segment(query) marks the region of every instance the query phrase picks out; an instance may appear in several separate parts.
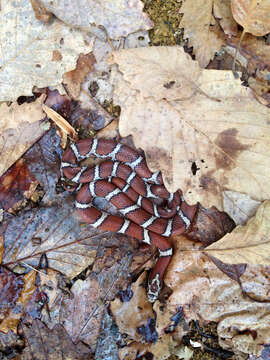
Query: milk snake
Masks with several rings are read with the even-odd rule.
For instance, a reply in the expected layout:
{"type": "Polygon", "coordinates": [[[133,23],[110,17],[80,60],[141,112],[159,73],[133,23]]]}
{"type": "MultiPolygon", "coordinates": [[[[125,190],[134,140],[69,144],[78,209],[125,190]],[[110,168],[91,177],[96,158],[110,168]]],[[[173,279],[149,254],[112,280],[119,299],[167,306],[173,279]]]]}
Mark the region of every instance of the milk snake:
{"type": "Polygon", "coordinates": [[[173,250],[168,239],[171,235],[181,234],[189,231],[197,209],[197,205],[191,206],[184,201],[181,191],[172,194],[167,191],[163,184],[162,176],[159,172],[153,173],[148,169],[145,159],[135,150],[123,144],[110,140],[93,138],[81,140],[71,145],[63,154],[61,166],[61,174],[76,184],[68,190],[77,190],[75,205],[80,216],[83,221],[89,223],[96,228],[129,235],[147,244],[156,246],[159,250],[159,257],[156,264],[149,277],[148,284],[148,298],[152,303],[156,300],[162,285],[163,277],[173,254],[173,250]],[[123,216],[112,215],[95,208],[92,201],[97,196],[102,197],[113,204],[123,216]],[[95,157],[103,159],[109,159],[94,167],[80,166],[80,162],[89,157],[95,157]]]}

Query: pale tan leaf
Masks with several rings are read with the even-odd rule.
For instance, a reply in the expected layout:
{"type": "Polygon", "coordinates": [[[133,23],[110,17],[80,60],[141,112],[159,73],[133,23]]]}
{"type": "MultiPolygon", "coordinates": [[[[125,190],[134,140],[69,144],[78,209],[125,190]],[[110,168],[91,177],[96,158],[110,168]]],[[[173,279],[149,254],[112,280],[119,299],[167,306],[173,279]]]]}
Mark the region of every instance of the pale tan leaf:
{"type": "Polygon", "coordinates": [[[207,247],[204,251],[210,255],[216,257],[225,263],[234,264],[244,263],[253,264],[270,265],[270,224],[269,220],[270,216],[270,201],[266,201],[259,207],[255,216],[249,220],[245,226],[238,226],[230,233],[226,235],[220,240],[207,247]]]}
{"type": "Polygon", "coordinates": [[[213,26],[213,17],[212,13],[214,0],[186,0],[183,4],[180,10],[184,15],[181,21],[181,27],[184,27],[185,34],[185,38],[189,39],[189,45],[193,47],[195,56],[201,67],[205,68],[213,58],[215,53],[219,51],[224,42],[222,33],[218,26],[213,26]]]}
{"type": "MultiPolygon", "coordinates": [[[[21,157],[24,152],[38,140],[45,132],[41,125],[41,121],[45,116],[42,110],[42,105],[46,96],[42,95],[35,102],[29,103],[25,103],[21,105],[14,103],[10,106],[4,103],[0,104],[0,115],[1,119],[0,126],[0,152],[1,156],[0,169],[0,176],[17,160],[21,157]]],[[[0,76],[1,78],[1,71],[0,76]]]]}
{"type": "Polygon", "coordinates": [[[184,52],[182,47],[172,46],[174,47],[163,47],[139,48],[113,52],[108,59],[109,63],[117,62],[125,80],[131,84],[131,88],[139,90],[143,97],[152,97],[158,101],[164,98],[168,100],[177,100],[191,97],[195,92],[198,87],[197,82],[202,70],[196,61],[191,61],[190,56],[184,52]]]}
{"type": "Polygon", "coordinates": [[[231,0],[214,0],[214,14],[216,18],[220,19],[220,24],[224,31],[224,33],[230,37],[232,36],[236,36],[238,31],[237,26],[237,24],[234,19],[232,15],[231,6],[231,0]]]}
{"type": "Polygon", "coordinates": [[[59,85],[62,81],[62,74],[75,68],[77,58],[80,53],[89,53],[91,50],[91,45],[85,43],[83,33],[77,30],[70,28],[56,19],[49,24],[45,24],[36,19],[30,1],[23,0],[19,3],[6,0],[1,2],[1,15],[2,21],[0,27],[1,47],[5,50],[1,52],[0,63],[0,81],[1,85],[0,90],[0,101],[15,100],[22,95],[32,95],[32,90],[33,86],[42,87],[59,85]]]}
{"type": "Polygon", "coordinates": [[[237,192],[229,191],[224,191],[223,195],[224,211],[234,220],[235,224],[240,225],[245,224],[250,217],[254,216],[261,202],[255,200],[248,196],[248,195],[237,192]]]}
{"type": "Polygon", "coordinates": [[[263,36],[270,32],[270,24],[269,20],[270,8],[270,0],[231,0],[232,11],[234,19],[243,27],[245,32],[251,33],[256,36],[263,36]]]}
{"type": "Polygon", "coordinates": [[[115,39],[122,37],[140,30],[149,30],[152,26],[152,22],[143,11],[143,2],[140,0],[135,0],[131,1],[127,0],[80,0],[72,1],[60,0],[56,2],[53,2],[49,0],[41,0],[47,10],[52,12],[56,16],[64,22],[73,27],[77,27],[88,31],[92,30],[91,25],[102,26],[104,27],[110,38],[115,39]]]}
{"type": "MultiPolygon", "coordinates": [[[[174,77],[171,71],[166,82],[165,64],[176,61],[176,49],[160,47],[152,52],[152,48],[125,50],[113,53],[112,61],[117,63],[123,76],[119,73],[115,75],[115,83],[114,102],[121,106],[121,112],[119,128],[122,136],[133,135],[136,146],[145,150],[148,163],[152,171],[161,170],[167,188],[172,192],[181,187],[187,200],[192,203],[199,201],[206,207],[214,205],[223,210],[222,190],[230,190],[247,194],[257,201],[266,200],[270,195],[270,176],[268,171],[270,164],[270,126],[270,110],[257,102],[248,88],[242,86],[240,80],[236,80],[230,71],[202,70],[199,78],[190,58],[190,65],[183,68],[176,66],[174,77]],[[187,87],[187,94],[185,98],[185,87],[179,94],[179,99],[176,100],[177,90],[174,86],[182,81],[191,85],[187,87]],[[137,80],[146,69],[150,69],[153,63],[153,73],[145,76],[146,80],[139,84],[137,80]],[[164,88],[159,100],[154,88],[168,83],[172,84],[168,89],[164,88]],[[133,75],[124,80],[127,60],[129,62],[133,75]],[[144,53],[145,60],[143,65],[141,53],[144,53]],[[161,84],[157,85],[156,78],[161,79],[161,84]]],[[[177,60],[181,63],[181,51],[177,55],[177,60]]]]}

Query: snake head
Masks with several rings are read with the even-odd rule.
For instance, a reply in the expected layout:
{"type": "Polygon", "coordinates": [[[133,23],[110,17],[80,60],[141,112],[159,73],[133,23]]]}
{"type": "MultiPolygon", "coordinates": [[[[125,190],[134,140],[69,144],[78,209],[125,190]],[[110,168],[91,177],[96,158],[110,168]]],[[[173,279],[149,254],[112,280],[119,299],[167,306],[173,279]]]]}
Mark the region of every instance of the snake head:
{"type": "Polygon", "coordinates": [[[154,303],[157,299],[162,286],[159,273],[156,273],[154,277],[149,281],[148,286],[148,290],[147,294],[148,300],[152,303],[154,303]]]}

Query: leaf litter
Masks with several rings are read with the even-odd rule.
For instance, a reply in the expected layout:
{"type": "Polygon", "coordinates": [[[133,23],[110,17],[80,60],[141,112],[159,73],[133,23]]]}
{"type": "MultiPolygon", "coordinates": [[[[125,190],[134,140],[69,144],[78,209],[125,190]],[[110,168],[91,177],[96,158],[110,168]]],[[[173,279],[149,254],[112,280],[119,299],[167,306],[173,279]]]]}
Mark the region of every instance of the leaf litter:
{"type": "MultiPolygon", "coordinates": [[[[115,89],[114,102],[121,105],[120,132],[132,134],[136,145],[146,149],[148,160],[153,168],[162,169],[169,188],[183,188],[186,199],[193,203],[199,200],[206,208],[214,204],[220,209],[227,209],[224,198],[230,198],[236,222],[243,225],[255,212],[261,202],[268,198],[269,180],[265,171],[268,167],[269,134],[268,130],[269,114],[267,108],[257,105],[251,91],[242,87],[228,72],[201,70],[196,63],[174,50],[177,55],[161,56],[162,48],[148,48],[138,56],[134,48],[118,62],[121,73],[113,72],[115,89]],[[142,136],[147,132],[152,134],[151,141],[155,148],[142,136]],[[177,176],[173,176],[176,166],[181,170],[177,176]],[[125,130],[124,118],[132,129],[125,130]],[[180,66],[174,59],[187,62],[180,66]],[[155,118],[159,119],[158,132],[155,123],[155,118]],[[180,141],[182,145],[181,151],[176,147],[180,141]],[[139,128],[144,121],[143,133],[139,128]],[[247,207],[247,200],[251,205],[251,211],[247,207]],[[252,114],[262,114],[256,119],[252,114]],[[237,218],[239,212],[245,215],[237,218]],[[257,155],[261,160],[256,164],[257,155]],[[176,141],[171,141],[176,134],[176,141]]],[[[176,349],[182,338],[191,328],[190,321],[199,318],[201,323],[216,321],[220,345],[225,349],[233,349],[239,358],[248,354],[267,356],[269,337],[269,330],[267,326],[269,270],[265,265],[227,265],[216,259],[204,255],[207,251],[201,245],[182,239],[174,239],[175,257],[165,279],[168,288],[154,307],[156,318],[154,325],[151,321],[137,327],[135,338],[157,332],[158,341],[152,345],[132,341],[132,336],[119,353],[120,358],[133,359],[140,355],[152,353],[155,358],[168,358],[172,353],[187,359],[192,357],[190,347],[200,344],[196,338],[184,350],[176,349]],[[198,298],[198,288],[203,295],[198,298]]],[[[114,236],[108,238],[104,235],[110,243],[110,249],[100,245],[103,240],[98,234],[93,244],[95,262],[89,268],[86,263],[81,267],[86,277],[75,282],[73,290],[75,297],[65,297],[64,292],[54,293],[59,284],[48,277],[48,283],[43,285],[44,290],[52,282],[52,291],[47,291],[52,318],[42,315],[42,319],[50,328],[56,324],[64,301],[69,302],[71,316],[67,328],[73,340],[83,339],[94,350],[101,322],[100,317],[84,317],[83,309],[91,313],[91,305],[84,293],[95,297],[95,292],[102,294],[96,305],[104,312],[104,302],[114,299],[118,287],[125,287],[121,272],[126,272],[131,258],[127,251],[121,262],[121,244],[127,244],[126,238],[120,241],[114,236]],[[99,272],[100,277],[89,276],[91,270],[99,272]],[[95,321],[95,330],[91,338],[90,333],[95,321]],[[83,334],[84,327],[89,331],[83,334]],[[105,264],[101,263],[104,255],[105,264]],[[107,295],[102,292],[105,287],[107,295]]],[[[185,36],[189,35],[190,45],[194,41],[194,54],[201,65],[206,65],[219,48],[219,41],[207,42],[201,53],[196,46],[196,39],[207,36],[225,41],[218,25],[230,36],[235,35],[236,27],[227,2],[222,9],[219,1],[208,1],[197,27],[191,2],[186,1],[183,7],[184,23],[189,15],[191,21],[185,25],[185,36]],[[207,18],[205,29],[199,28],[207,18]]],[[[36,162],[38,151],[29,152],[27,163],[45,191],[40,214],[38,210],[27,210],[26,214],[43,217],[45,209],[49,208],[49,214],[60,213],[56,221],[64,222],[61,212],[68,214],[67,208],[72,209],[71,197],[57,194],[56,188],[59,147],[57,136],[50,133],[40,149],[53,148],[54,155],[43,150],[44,161],[36,162]]],[[[76,248],[62,242],[65,234],[59,225],[44,237],[34,236],[31,251],[30,238],[25,242],[19,236],[17,248],[11,239],[3,251],[5,260],[10,256],[9,265],[13,267],[18,259],[30,266],[37,266],[40,255],[45,251],[49,256],[49,266],[62,268],[64,273],[69,274],[62,247],[74,252],[76,248]],[[60,242],[60,257],[53,234],[60,242]],[[25,258],[22,243],[28,247],[25,258]],[[47,247],[46,242],[52,243],[52,248],[47,247]]],[[[229,236],[230,245],[237,248],[238,230],[249,242],[256,228],[256,247],[267,234],[267,218],[262,213],[263,203],[254,218],[241,228],[237,227],[229,236]]],[[[250,73],[267,64],[267,49],[262,49],[260,58],[256,57],[258,50],[254,44],[251,52],[245,51],[253,39],[242,50],[242,54],[249,59],[250,73]]],[[[134,311],[133,302],[140,292],[144,294],[143,286],[133,287],[133,295],[122,308],[122,300],[118,302],[117,322],[122,324],[126,315],[134,311]]],[[[74,244],[79,240],[89,251],[90,228],[73,225],[80,235],[74,235],[74,244]]],[[[263,103],[267,101],[267,71],[261,75],[265,82],[257,85],[257,97],[263,103]]],[[[68,256],[68,261],[80,262],[86,248],[82,248],[73,260],[68,256]]],[[[75,86],[76,98],[83,78],[88,70],[81,68],[82,79],[75,86]]],[[[245,261],[246,252],[245,243],[239,254],[239,261],[245,261]]],[[[209,240],[204,230],[199,237],[205,246],[209,240]]],[[[138,267],[147,258],[146,253],[137,257],[138,267]]],[[[37,232],[46,225],[35,221],[37,232]]],[[[268,253],[262,246],[262,264],[268,253]]],[[[9,231],[20,231],[14,222],[9,231]]],[[[61,54],[56,51],[53,59],[58,62],[61,54]]],[[[77,264],[73,267],[69,276],[75,276],[77,264]]],[[[125,248],[134,251],[135,241],[125,248]]],[[[215,220],[206,222],[214,230],[215,220]]],[[[210,246],[224,245],[222,239],[210,246]]],[[[254,264],[261,262],[252,254],[254,264]]],[[[220,215],[218,226],[223,225],[223,219],[220,215]]],[[[128,324],[131,335],[134,327],[128,324]]],[[[152,261],[145,266],[150,269],[152,261]]],[[[19,214],[19,225],[23,216],[19,214]]],[[[116,60],[119,52],[113,54],[116,60]]],[[[140,316],[145,316],[141,309],[140,316]]],[[[125,332],[124,325],[120,332],[125,332]]],[[[26,232],[21,232],[23,238],[26,232]]]]}

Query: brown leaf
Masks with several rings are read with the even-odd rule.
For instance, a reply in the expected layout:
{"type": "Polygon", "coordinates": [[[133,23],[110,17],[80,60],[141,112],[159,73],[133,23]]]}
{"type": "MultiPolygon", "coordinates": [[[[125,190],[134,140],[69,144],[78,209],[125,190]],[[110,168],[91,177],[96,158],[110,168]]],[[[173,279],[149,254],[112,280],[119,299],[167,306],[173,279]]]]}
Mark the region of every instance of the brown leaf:
{"type": "Polygon", "coordinates": [[[226,213],[218,211],[215,207],[209,208],[211,209],[206,209],[199,205],[195,220],[190,231],[187,235],[189,239],[202,242],[204,246],[210,245],[215,242],[219,239],[223,237],[226,233],[231,232],[235,226],[233,221],[226,213]]]}
{"type": "Polygon", "coordinates": [[[85,280],[77,280],[73,285],[71,289],[73,296],[71,299],[64,300],[62,308],[60,321],[63,325],[70,336],[72,341],[77,344],[79,340],[81,340],[93,347],[93,351],[95,348],[105,307],[105,302],[104,304],[101,298],[102,290],[97,279],[93,276],[85,280]]]}
{"type": "Polygon", "coordinates": [[[0,286],[1,290],[0,295],[0,305],[1,303],[0,312],[0,322],[7,316],[18,299],[20,295],[24,285],[24,281],[23,276],[17,276],[10,271],[0,266],[0,286]]]}
{"type": "Polygon", "coordinates": [[[219,338],[219,342],[222,347],[236,352],[241,351],[246,354],[253,354],[259,356],[263,349],[263,344],[269,343],[270,339],[269,321],[270,317],[269,288],[270,284],[269,267],[263,266],[252,266],[248,265],[239,271],[241,275],[241,288],[238,281],[231,280],[234,276],[229,277],[222,272],[199,250],[199,244],[192,244],[183,237],[174,238],[174,254],[165,277],[165,283],[172,289],[172,293],[164,308],[164,312],[169,312],[168,318],[182,306],[186,322],[196,319],[219,322],[217,329],[219,338]],[[256,337],[249,336],[253,331],[256,337]]]}
{"type": "Polygon", "coordinates": [[[238,31],[237,26],[237,24],[233,18],[231,8],[231,0],[214,0],[214,13],[215,17],[219,19],[220,24],[224,31],[224,33],[230,37],[232,36],[236,36],[238,31]]]}
{"type": "Polygon", "coordinates": [[[110,307],[120,332],[128,334],[133,340],[140,341],[145,341],[149,342],[151,340],[145,338],[145,334],[139,330],[149,326],[148,323],[151,318],[154,322],[154,315],[151,304],[148,300],[146,295],[146,291],[142,284],[146,279],[146,273],[144,272],[138,279],[135,283],[131,285],[131,289],[133,295],[129,301],[123,302],[118,298],[117,298],[111,303],[110,307]]]}
{"type": "Polygon", "coordinates": [[[1,138],[0,141],[1,156],[0,169],[0,175],[2,175],[15,161],[19,159],[24,152],[40,137],[44,134],[45,130],[41,127],[41,121],[44,117],[44,114],[42,110],[42,106],[45,96],[41,95],[35,102],[19,105],[15,103],[9,106],[5,103],[0,105],[1,122],[0,127],[1,138]]]}
{"type": "MultiPolygon", "coordinates": [[[[119,349],[119,358],[122,360],[127,360],[148,359],[168,359],[172,355],[177,355],[177,352],[175,348],[176,344],[171,335],[166,334],[155,343],[153,344],[144,344],[136,342],[132,342],[127,346],[119,349]]],[[[183,359],[182,357],[176,357],[176,359],[183,359]]],[[[189,358],[184,358],[185,360],[189,360],[189,358]]]]}
{"type": "Polygon", "coordinates": [[[232,12],[235,20],[244,28],[244,31],[252,34],[256,36],[263,36],[270,32],[269,14],[270,12],[270,0],[231,0],[232,12]]]}
{"type": "Polygon", "coordinates": [[[69,94],[73,99],[77,99],[78,98],[80,94],[81,84],[85,79],[89,72],[93,71],[95,62],[96,62],[95,58],[92,52],[86,55],[80,54],[78,59],[76,69],[73,70],[64,74],[63,77],[63,81],[69,94]]]}
{"type": "Polygon", "coordinates": [[[26,360],[32,360],[34,354],[34,358],[42,360],[60,360],[65,359],[82,360],[86,359],[93,360],[90,349],[81,342],[75,345],[65,330],[61,325],[56,325],[52,330],[47,328],[41,321],[35,320],[31,327],[23,326],[23,331],[29,345],[24,350],[21,359],[26,360]]]}
{"type": "MultiPolygon", "coordinates": [[[[241,53],[243,60],[240,58],[236,59],[242,63],[242,64],[247,70],[249,74],[255,74],[257,70],[264,71],[262,70],[268,69],[270,72],[270,46],[266,43],[264,39],[257,38],[249,34],[245,34],[245,36],[241,42],[239,46],[239,52],[241,53]]],[[[234,49],[233,54],[234,54],[239,43],[240,37],[233,37],[227,40],[228,45],[234,49]]],[[[229,50],[227,45],[226,50],[229,50]]]]}
{"type": "Polygon", "coordinates": [[[225,235],[222,239],[206,248],[205,252],[210,255],[216,257],[225,263],[233,264],[237,264],[241,263],[266,265],[270,266],[270,237],[269,239],[270,227],[269,221],[270,215],[270,201],[266,201],[259,207],[255,216],[249,220],[245,226],[239,226],[234,229],[232,233],[225,235]]]}
{"type": "MultiPolygon", "coordinates": [[[[17,327],[23,313],[24,309],[27,305],[27,304],[34,292],[36,288],[35,284],[36,276],[36,271],[31,271],[23,277],[24,283],[23,287],[19,293],[16,294],[20,296],[12,300],[14,302],[14,306],[12,306],[12,303],[9,303],[9,307],[11,304],[11,310],[5,316],[2,320],[0,324],[0,331],[7,332],[11,330],[16,333],[17,327]]],[[[7,295],[12,296],[9,285],[13,286],[12,282],[10,285],[9,280],[3,285],[8,286],[7,291],[10,293],[7,295]]],[[[5,298],[5,293],[3,295],[5,298]]]]}
{"type": "Polygon", "coordinates": [[[224,42],[222,33],[218,26],[212,26],[215,22],[212,14],[213,8],[214,0],[199,0],[195,1],[191,0],[186,0],[183,4],[180,10],[183,15],[180,26],[184,28],[185,33],[184,37],[189,39],[189,45],[193,47],[196,58],[202,68],[206,67],[210,61],[214,57],[215,53],[219,51],[224,42]]]}
{"type": "Polygon", "coordinates": [[[38,183],[34,176],[30,173],[27,167],[24,163],[22,159],[18,160],[5,174],[0,177],[0,206],[5,210],[11,212],[9,213],[15,212],[23,206],[27,199],[31,199],[33,196],[37,186],[38,186],[38,183]]]}

